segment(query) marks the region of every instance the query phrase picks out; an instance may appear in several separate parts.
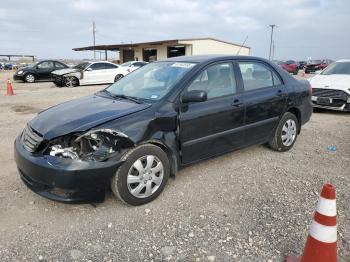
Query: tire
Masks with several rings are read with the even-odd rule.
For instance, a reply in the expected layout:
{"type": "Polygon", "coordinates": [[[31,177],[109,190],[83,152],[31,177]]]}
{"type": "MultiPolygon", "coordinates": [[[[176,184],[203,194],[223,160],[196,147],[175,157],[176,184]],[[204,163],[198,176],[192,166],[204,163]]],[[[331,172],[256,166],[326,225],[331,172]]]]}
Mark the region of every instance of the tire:
{"type": "Polygon", "coordinates": [[[34,75],[30,73],[29,73],[25,75],[24,78],[24,82],[29,83],[34,83],[35,81],[35,75],[34,75]]]}
{"type": "Polygon", "coordinates": [[[120,74],[116,75],[116,76],[114,80],[114,82],[116,82],[120,80],[120,79],[124,77],[124,75],[120,74]]]}
{"type": "Polygon", "coordinates": [[[293,73],[293,75],[297,75],[299,70],[298,71],[298,67],[293,73]]]}
{"type": "Polygon", "coordinates": [[[293,146],[297,138],[298,134],[299,127],[299,123],[296,117],[293,113],[287,112],[286,112],[281,119],[275,131],[274,132],[272,139],[268,143],[271,149],[281,152],[285,152],[291,149],[293,146]],[[294,121],[294,125],[293,127],[293,123],[294,121]],[[290,138],[291,140],[288,139],[290,138]]]}
{"type": "Polygon", "coordinates": [[[70,77],[65,77],[65,81],[64,79],[65,83],[64,81],[66,87],[74,87],[79,86],[79,81],[76,77],[72,76],[70,77]]]}
{"type": "Polygon", "coordinates": [[[170,174],[170,164],[166,153],[160,147],[150,144],[144,144],[130,150],[120,159],[125,162],[116,172],[111,181],[111,189],[115,196],[125,203],[135,206],[145,204],[152,201],[158,197],[163,190],[166,184],[170,174]]]}

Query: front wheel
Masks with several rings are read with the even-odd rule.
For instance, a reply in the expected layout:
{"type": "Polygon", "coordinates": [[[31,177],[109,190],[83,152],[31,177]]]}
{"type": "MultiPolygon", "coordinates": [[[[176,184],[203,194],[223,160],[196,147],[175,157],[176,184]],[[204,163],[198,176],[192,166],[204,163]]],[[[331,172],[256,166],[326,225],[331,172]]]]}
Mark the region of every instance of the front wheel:
{"type": "Polygon", "coordinates": [[[26,83],[34,83],[35,81],[35,76],[33,74],[29,73],[25,75],[24,80],[26,83]]]}
{"type": "Polygon", "coordinates": [[[293,146],[297,138],[299,128],[299,124],[297,119],[295,115],[289,112],[288,112],[284,114],[279,123],[272,138],[269,142],[269,146],[274,150],[278,151],[283,152],[290,150],[293,146]]]}
{"type": "Polygon", "coordinates": [[[293,73],[293,75],[297,75],[299,70],[297,67],[293,73]]]}
{"type": "Polygon", "coordinates": [[[79,86],[79,80],[75,77],[66,77],[64,81],[66,87],[74,87],[79,86]]]}
{"type": "Polygon", "coordinates": [[[111,188],[113,192],[119,199],[128,204],[136,206],[137,205],[141,205],[150,202],[159,196],[166,184],[170,173],[170,167],[169,160],[166,153],[160,147],[150,144],[145,144],[132,149],[123,156],[121,160],[125,162],[117,171],[113,177],[111,183],[111,188]]]}
{"type": "Polygon", "coordinates": [[[124,77],[124,75],[120,74],[116,75],[116,76],[114,80],[114,82],[116,82],[120,80],[120,79],[124,77]]]}

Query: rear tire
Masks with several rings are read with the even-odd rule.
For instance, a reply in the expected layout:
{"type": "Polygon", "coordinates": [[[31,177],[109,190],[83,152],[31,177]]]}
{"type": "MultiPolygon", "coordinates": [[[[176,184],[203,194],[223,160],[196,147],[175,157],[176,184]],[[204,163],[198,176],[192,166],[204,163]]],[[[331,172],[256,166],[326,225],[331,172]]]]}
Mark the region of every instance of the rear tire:
{"type": "Polygon", "coordinates": [[[287,112],[282,116],[282,117],[276,129],[272,138],[269,142],[269,144],[270,148],[276,151],[283,152],[290,150],[293,146],[297,138],[298,134],[299,127],[299,123],[296,117],[293,113],[287,112]]]}
{"type": "Polygon", "coordinates": [[[158,197],[163,190],[166,184],[170,174],[170,164],[166,153],[160,147],[150,144],[143,144],[129,151],[120,159],[125,162],[116,172],[111,181],[111,190],[120,200],[127,204],[133,205],[135,206],[145,204],[152,201],[158,197]]]}

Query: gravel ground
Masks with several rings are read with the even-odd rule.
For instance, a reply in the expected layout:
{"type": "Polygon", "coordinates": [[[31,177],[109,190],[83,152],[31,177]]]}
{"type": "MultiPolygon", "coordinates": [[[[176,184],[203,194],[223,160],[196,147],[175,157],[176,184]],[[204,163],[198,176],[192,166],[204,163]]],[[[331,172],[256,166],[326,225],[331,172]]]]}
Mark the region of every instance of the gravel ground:
{"type": "Polygon", "coordinates": [[[109,193],[105,202],[96,206],[88,205],[67,205],[47,200],[33,193],[23,185],[19,178],[13,157],[13,141],[30,119],[40,110],[61,102],[95,92],[104,86],[93,86],[68,89],[53,88],[52,83],[14,84],[16,95],[12,97],[5,97],[6,79],[11,73],[0,72],[0,137],[0,177],[0,261],[279,261],[283,261],[288,254],[299,255],[302,251],[323,182],[331,182],[336,186],[338,207],[338,249],[339,261],[350,261],[350,213],[349,209],[350,161],[350,114],[324,111],[314,113],[310,122],[305,125],[293,149],[285,153],[274,152],[263,146],[255,146],[206,161],[180,171],[175,179],[170,179],[164,191],[158,199],[149,204],[138,207],[126,206],[109,193]],[[337,146],[336,153],[326,150],[329,145],[337,146]]]}

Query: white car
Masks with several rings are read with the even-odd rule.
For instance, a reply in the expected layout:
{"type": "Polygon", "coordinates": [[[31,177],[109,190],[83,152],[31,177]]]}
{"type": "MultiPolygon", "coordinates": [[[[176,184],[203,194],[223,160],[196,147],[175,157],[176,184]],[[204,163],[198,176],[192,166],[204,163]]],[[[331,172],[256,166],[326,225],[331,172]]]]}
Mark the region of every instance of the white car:
{"type": "Polygon", "coordinates": [[[130,73],[143,66],[147,64],[148,64],[148,62],[140,61],[128,61],[130,62],[126,62],[120,65],[125,68],[126,68],[127,72],[130,73]]]}
{"type": "Polygon", "coordinates": [[[312,100],[314,107],[330,109],[335,110],[346,111],[350,111],[350,59],[344,59],[335,62],[331,64],[326,68],[318,74],[313,77],[309,80],[312,87],[312,100]]]}
{"type": "Polygon", "coordinates": [[[121,66],[105,61],[100,61],[98,62],[84,62],[77,65],[71,68],[69,68],[58,70],[52,72],[52,78],[55,85],[60,87],[64,86],[71,87],[82,85],[103,84],[113,83],[117,81],[123,77],[128,73],[127,69],[121,66]]]}

